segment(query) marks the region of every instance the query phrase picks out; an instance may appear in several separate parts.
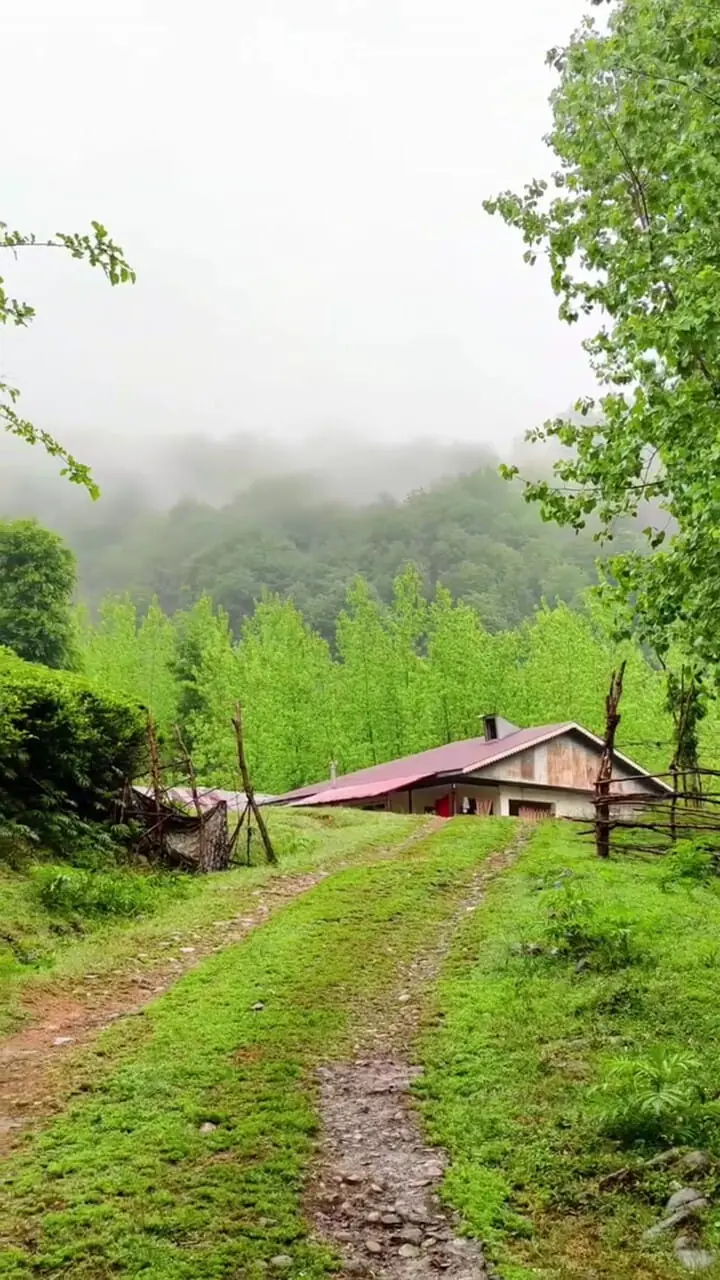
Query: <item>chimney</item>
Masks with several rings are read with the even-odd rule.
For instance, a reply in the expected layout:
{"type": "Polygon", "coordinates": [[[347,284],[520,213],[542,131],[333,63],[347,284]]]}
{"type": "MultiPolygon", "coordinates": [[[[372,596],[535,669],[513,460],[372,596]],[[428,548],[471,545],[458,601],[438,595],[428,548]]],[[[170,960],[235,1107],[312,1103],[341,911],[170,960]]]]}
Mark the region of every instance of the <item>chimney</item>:
{"type": "Polygon", "coordinates": [[[519,727],[499,716],[495,715],[488,715],[483,717],[484,729],[484,737],[487,742],[505,738],[519,731],[519,727]]]}

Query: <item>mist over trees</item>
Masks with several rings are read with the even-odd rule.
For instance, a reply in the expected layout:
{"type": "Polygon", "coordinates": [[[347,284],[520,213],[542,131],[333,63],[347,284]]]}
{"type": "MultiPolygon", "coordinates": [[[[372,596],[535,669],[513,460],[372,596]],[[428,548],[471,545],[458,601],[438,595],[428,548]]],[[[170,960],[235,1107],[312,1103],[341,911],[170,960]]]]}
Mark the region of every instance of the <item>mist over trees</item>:
{"type": "MultiPolygon", "coordinates": [[[[6,448],[0,482],[0,509],[9,516],[35,516],[64,536],[78,559],[80,598],[93,610],[107,593],[129,593],[143,612],[155,597],[164,611],[171,614],[207,594],[226,612],[235,634],[267,591],[292,600],[312,627],[334,646],[337,620],[352,580],[362,574],[378,601],[390,602],[394,580],[408,561],[417,566],[427,594],[441,586],[476,610],[490,631],[517,626],[545,600],[576,604],[595,579],[593,538],[543,524],[521,498],[520,486],[506,483],[497,474],[497,460],[484,449],[418,440],[400,445],[341,440],[333,433],[312,442],[263,441],[245,434],[220,443],[194,438],[149,442],[142,450],[110,441],[83,448],[102,487],[102,501],[93,504],[43,465],[20,471],[17,456],[6,448]]],[[[524,456],[522,469],[545,460],[524,456]]]]}

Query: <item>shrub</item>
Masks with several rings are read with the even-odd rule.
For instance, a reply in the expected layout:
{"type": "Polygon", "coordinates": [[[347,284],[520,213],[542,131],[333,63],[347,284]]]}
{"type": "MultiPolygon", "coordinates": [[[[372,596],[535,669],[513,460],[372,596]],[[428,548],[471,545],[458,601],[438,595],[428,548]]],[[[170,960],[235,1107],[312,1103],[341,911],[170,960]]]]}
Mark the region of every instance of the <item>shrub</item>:
{"type": "Polygon", "coordinates": [[[702,1091],[699,1081],[699,1061],[693,1054],[660,1046],[641,1056],[624,1055],[610,1061],[603,1081],[596,1091],[600,1107],[601,1127],[611,1136],[627,1143],[635,1141],[670,1144],[691,1140],[701,1126],[703,1118],[702,1091]]]}
{"type": "Polygon", "coordinates": [[[145,727],[142,709],[98,692],[78,676],[27,663],[6,649],[0,648],[0,812],[4,821],[20,823],[38,833],[45,842],[58,849],[67,843],[67,831],[62,832],[62,844],[52,824],[65,817],[88,823],[106,820],[121,779],[141,772],[145,743],[145,727]]]}
{"type": "Polygon", "coordinates": [[[584,895],[572,880],[567,880],[551,895],[545,930],[545,937],[554,954],[574,961],[582,966],[604,969],[615,969],[627,966],[638,958],[632,930],[628,922],[618,918],[599,916],[596,905],[584,895]]]}
{"type": "Polygon", "coordinates": [[[47,910],[62,915],[102,916],[130,918],[153,913],[166,895],[184,893],[185,883],[181,877],[166,875],[147,875],[126,871],[108,872],[81,870],[54,866],[37,869],[33,883],[37,898],[47,910]]]}
{"type": "Polygon", "coordinates": [[[717,863],[715,855],[698,845],[697,841],[685,839],[677,842],[667,859],[662,878],[662,887],[669,889],[684,885],[689,888],[694,884],[706,884],[717,876],[717,863]]]}

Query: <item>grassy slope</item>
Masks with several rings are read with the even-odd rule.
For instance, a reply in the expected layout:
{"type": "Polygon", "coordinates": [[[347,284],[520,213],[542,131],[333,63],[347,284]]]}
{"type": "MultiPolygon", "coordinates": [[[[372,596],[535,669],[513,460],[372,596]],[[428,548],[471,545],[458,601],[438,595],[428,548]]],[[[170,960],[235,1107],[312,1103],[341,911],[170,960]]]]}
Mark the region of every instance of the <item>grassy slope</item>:
{"type": "Polygon", "coordinates": [[[291,904],[240,945],[207,961],[141,1016],[104,1033],[94,1058],[88,1059],[72,1108],[6,1168],[0,1198],[0,1238],[7,1243],[0,1270],[12,1280],[34,1276],[152,1276],[154,1280],[259,1277],[274,1254],[291,1253],[296,1277],[321,1277],[333,1268],[327,1251],[307,1239],[300,1203],[317,1127],[312,1070],[320,1060],[345,1052],[363,1018],[374,1018],[407,959],[432,941],[438,927],[452,913],[480,860],[512,836],[511,823],[460,821],[412,847],[402,859],[342,871],[291,904]],[[199,1131],[206,1120],[218,1126],[208,1134],[199,1131]]]}
{"type": "MultiPolygon", "coordinates": [[[[609,1056],[659,1045],[696,1052],[709,1099],[720,1092],[720,1060],[716,1054],[720,1029],[720,888],[663,889],[664,864],[625,859],[602,865],[569,829],[551,826],[540,832],[522,860],[490,888],[485,905],[465,925],[436,992],[438,1021],[421,1048],[427,1071],[422,1087],[423,1108],[432,1137],[448,1148],[453,1162],[443,1189],[472,1233],[489,1242],[505,1280],[542,1276],[624,1280],[681,1275],[666,1243],[649,1246],[641,1234],[658,1217],[669,1194],[680,1185],[666,1169],[644,1170],[641,1158],[653,1149],[623,1149],[601,1134],[599,1111],[589,1087],[601,1078],[609,1056]],[[565,867],[578,873],[583,892],[597,901],[599,920],[629,922],[639,959],[628,967],[600,973],[560,958],[519,953],[517,945],[541,939],[553,890],[543,889],[565,867]],[[598,1186],[602,1176],[626,1166],[639,1171],[622,1187],[598,1186]]],[[[694,1137],[720,1157],[720,1125],[711,1113],[705,1133],[694,1137]]],[[[720,1248],[720,1206],[711,1211],[703,1232],[706,1244],[720,1248]]],[[[718,1203],[716,1176],[705,1186],[718,1203]]]]}
{"type": "Polygon", "coordinates": [[[9,1033],[20,1019],[20,1000],[25,992],[90,972],[100,975],[119,968],[142,952],[148,964],[163,954],[161,945],[169,935],[180,933],[188,937],[219,918],[228,918],[253,904],[252,893],[277,875],[302,873],[347,860],[356,859],[385,845],[391,846],[410,835],[420,821],[347,810],[321,814],[305,814],[276,810],[270,814],[270,826],[281,860],[281,867],[241,867],[222,874],[190,880],[184,877],[186,892],[180,899],[172,892],[153,915],[130,921],[67,917],[46,911],[38,901],[30,874],[0,869],[0,1035],[9,1033]]]}

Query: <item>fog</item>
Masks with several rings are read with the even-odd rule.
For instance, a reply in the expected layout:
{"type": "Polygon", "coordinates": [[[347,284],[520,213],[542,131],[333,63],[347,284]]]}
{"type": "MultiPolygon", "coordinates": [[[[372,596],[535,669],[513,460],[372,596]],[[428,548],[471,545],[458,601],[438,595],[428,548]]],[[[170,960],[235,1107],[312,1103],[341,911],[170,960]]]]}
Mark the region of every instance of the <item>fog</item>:
{"type": "Polygon", "coordinates": [[[37,320],[28,330],[2,331],[1,375],[23,389],[22,410],[107,471],[148,473],[163,505],[183,487],[173,469],[185,447],[200,497],[233,490],[237,475],[305,463],[314,449],[346,492],[411,488],[489,445],[504,455],[511,440],[588,389],[590,378],[577,333],[559,324],[545,269],[524,267],[520,239],[481,210],[484,197],[549,171],[552,158],[543,146],[552,76],[543,63],[545,48],[564,40],[587,7],[578,0],[508,0],[503,6],[458,0],[208,0],[202,7],[184,0],[8,0],[3,12],[3,88],[11,115],[3,139],[4,220],[36,233],[82,229],[95,217],[106,223],[139,273],[136,287],[111,290],[96,272],[55,252],[27,251],[4,265],[8,291],[36,305],[37,320]],[[230,476],[213,465],[217,440],[236,439],[230,476]],[[398,455],[385,447],[392,442],[425,441],[398,455]],[[367,440],[380,442],[385,450],[359,459],[367,440]]]}

